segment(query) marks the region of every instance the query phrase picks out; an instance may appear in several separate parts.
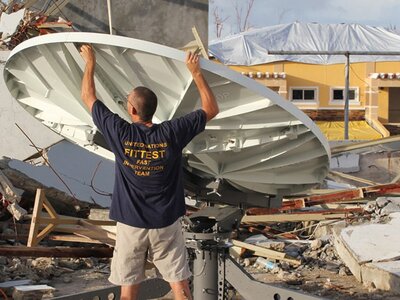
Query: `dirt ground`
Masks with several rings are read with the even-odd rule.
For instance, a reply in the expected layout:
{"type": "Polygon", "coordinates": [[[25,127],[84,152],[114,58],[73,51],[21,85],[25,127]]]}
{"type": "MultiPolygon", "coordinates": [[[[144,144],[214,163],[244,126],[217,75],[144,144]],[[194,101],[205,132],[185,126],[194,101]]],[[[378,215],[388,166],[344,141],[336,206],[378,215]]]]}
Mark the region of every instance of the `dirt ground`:
{"type": "MultiPolygon", "coordinates": [[[[334,272],[319,268],[315,269],[305,269],[300,271],[301,277],[297,280],[290,280],[280,279],[279,275],[270,273],[253,267],[248,267],[247,270],[255,279],[281,287],[296,290],[304,291],[305,293],[320,297],[325,299],[340,300],[346,299],[350,300],[373,299],[396,300],[400,299],[400,295],[396,295],[390,292],[380,291],[366,287],[359,283],[353,275],[342,276],[334,272]]],[[[100,272],[97,270],[85,269],[75,271],[66,276],[72,280],[66,284],[65,276],[56,278],[50,281],[49,285],[55,288],[54,296],[70,295],[78,292],[91,291],[105,287],[112,286],[107,280],[108,276],[107,272],[100,272]]],[[[167,300],[174,299],[171,292],[163,297],[155,299],[162,299],[167,300]]],[[[234,299],[242,299],[238,294],[234,299]]]]}
{"type": "Polygon", "coordinates": [[[359,283],[353,275],[342,276],[330,271],[319,268],[317,269],[304,270],[300,272],[302,276],[298,281],[294,280],[290,280],[286,281],[279,278],[277,275],[269,273],[252,268],[248,269],[255,279],[260,281],[273,284],[280,287],[303,291],[309,294],[327,299],[338,300],[348,299],[349,300],[374,299],[396,300],[400,299],[400,295],[396,295],[390,292],[380,291],[366,287],[359,283]]]}

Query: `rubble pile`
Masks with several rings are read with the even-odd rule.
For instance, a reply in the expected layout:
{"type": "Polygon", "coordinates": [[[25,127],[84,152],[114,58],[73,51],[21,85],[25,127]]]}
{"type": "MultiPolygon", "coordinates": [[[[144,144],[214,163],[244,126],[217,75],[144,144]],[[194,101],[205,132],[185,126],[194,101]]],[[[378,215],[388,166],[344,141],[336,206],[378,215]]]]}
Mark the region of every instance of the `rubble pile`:
{"type": "Polygon", "coordinates": [[[101,277],[106,277],[110,274],[109,265],[109,259],[95,258],[52,258],[48,257],[30,258],[21,258],[0,256],[0,288],[10,296],[12,295],[14,286],[27,285],[44,285],[57,286],[57,284],[67,284],[72,282],[77,271],[85,273],[96,274],[101,277]],[[6,288],[7,285],[11,288],[6,288]]]}
{"type": "Polygon", "coordinates": [[[400,212],[400,197],[380,197],[373,201],[369,201],[364,210],[371,215],[371,218],[374,223],[386,223],[389,219],[390,213],[400,212]]]}
{"type": "MultiPolygon", "coordinates": [[[[82,201],[66,193],[55,188],[45,186],[37,181],[29,177],[23,173],[9,166],[10,158],[2,157],[0,160],[0,192],[3,196],[3,209],[0,209],[0,221],[11,217],[10,213],[13,212],[6,208],[13,203],[19,204],[23,209],[32,211],[32,210],[37,189],[46,189],[46,195],[50,200],[56,211],[60,212],[64,215],[79,217],[87,217],[91,208],[100,207],[97,205],[82,201]]],[[[11,215],[15,217],[15,213],[11,215]]]]}
{"type": "Polygon", "coordinates": [[[13,258],[0,256],[0,282],[27,279],[34,283],[44,283],[49,284],[54,277],[63,277],[63,281],[67,283],[75,270],[82,269],[92,272],[99,271],[103,273],[109,273],[109,259],[91,258],[52,258],[48,257],[30,258],[13,258]]]}
{"type": "Polygon", "coordinates": [[[0,31],[1,35],[0,40],[0,47],[4,50],[11,50],[24,41],[35,36],[56,32],[67,31],[73,31],[72,22],[67,21],[60,17],[50,15],[52,8],[45,5],[42,7],[34,7],[32,1],[10,1],[8,5],[1,3],[0,6],[0,31]]]}
{"type": "MultiPolygon", "coordinates": [[[[254,227],[247,226],[241,233],[243,242],[278,251],[284,253],[289,257],[297,260],[300,264],[294,264],[283,260],[273,259],[267,255],[260,256],[251,251],[252,247],[246,247],[246,252],[241,249],[230,252],[236,256],[239,263],[246,268],[248,272],[260,280],[311,292],[316,295],[328,297],[332,299],[378,299],[398,299],[400,295],[400,279],[396,270],[399,254],[398,241],[390,236],[390,229],[397,231],[394,220],[400,219],[400,197],[389,196],[387,197],[379,197],[362,205],[363,213],[358,214],[357,218],[351,218],[333,221],[325,221],[314,223],[316,227],[312,234],[304,237],[304,223],[285,223],[281,227],[279,223],[269,224],[262,229],[259,225],[257,231],[264,234],[254,234],[254,227]],[[345,243],[346,239],[341,236],[374,224],[388,226],[380,230],[366,229],[371,235],[371,241],[362,240],[354,245],[345,243]],[[381,243],[374,233],[381,236],[387,235],[391,245],[383,245],[383,250],[367,247],[367,244],[381,243]],[[365,247],[367,252],[376,252],[374,258],[362,259],[366,255],[356,249],[365,247]],[[391,269],[378,266],[380,260],[386,266],[391,263],[391,269]],[[287,232],[282,231],[282,228],[293,229],[287,232]],[[344,250],[341,244],[346,244],[344,250]],[[275,234],[280,230],[280,235],[275,234]],[[282,236],[289,236],[289,239],[282,236]]],[[[358,236],[354,234],[348,238],[357,241],[358,236]]]]}
{"type": "MultiPolygon", "coordinates": [[[[394,288],[369,282],[358,282],[356,272],[338,245],[339,237],[335,232],[368,224],[390,224],[393,214],[400,211],[400,197],[390,196],[379,196],[373,202],[360,197],[360,193],[349,191],[285,200],[280,209],[248,208],[230,251],[255,279],[305,291],[332,299],[361,299],[367,295],[377,299],[395,299],[399,296],[394,288]]],[[[0,256],[0,284],[7,283],[13,285],[15,293],[19,281],[26,281],[23,286],[27,284],[40,288],[44,283],[51,293],[63,293],[62,290],[54,289],[58,285],[73,281],[76,273],[96,274],[106,282],[109,272],[109,258],[53,258],[47,257],[31,258],[0,256]]],[[[26,243],[35,196],[35,189],[44,187],[51,203],[61,202],[74,210],[73,199],[65,193],[45,187],[19,172],[10,168],[6,158],[0,161],[0,169],[12,191],[21,196],[14,198],[27,210],[27,215],[15,223],[11,213],[3,208],[2,213],[1,234],[3,238],[0,245],[17,248],[26,243]],[[30,195],[30,200],[25,202],[26,195],[30,195]]],[[[61,227],[50,234],[40,242],[42,248],[55,249],[51,246],[64,246],[85,249],[87,240],[82,239],[75,242],[61,242],[53,238],[66,229],[61,227]]],[[[363,196],[391,194],[399,189],[398,184],[391,184],[359,188],[363,196]]],[[[113,246],[108,240],[102,240],[99,236],[87,235],[95,242],[113,246]]],[[[105,213],[96,214],[96,219],[107,219],[107,211],[100,210],[105,213]]],[[[94,225],[89,230],[96,232],[94,225]]],[[[82,208],[89,204],[82,202],[82,208]]],[[[65,213],[62,208],[56,210],[65,213]]],[[[98,232],[105,236],[105,231],[98,232]]]]}

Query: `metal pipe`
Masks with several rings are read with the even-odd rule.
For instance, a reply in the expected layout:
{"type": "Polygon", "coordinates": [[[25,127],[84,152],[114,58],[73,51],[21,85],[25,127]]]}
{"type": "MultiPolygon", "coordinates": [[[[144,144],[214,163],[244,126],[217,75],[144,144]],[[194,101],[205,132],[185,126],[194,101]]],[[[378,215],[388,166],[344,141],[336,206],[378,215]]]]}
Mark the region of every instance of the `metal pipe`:
{"type": "Polygon", "coordinates": [[[218,261],[216,248],[212,250],[195,250],[195,257],[193,261],[193,300],[214,300],[218,299],[218,261]]]}
{"type": "Polygon", "coordinates": [[[109,25],[110,35],[114,34],[112,32],[112,21],[111,6],[111,0],[107,0],[107,7],[108,11],[109,25]]]}
{"type": "Polygon", "coordinates": [[[393,55],[394,56],[400,56],[400,51],[295,51],[273,50],[267,50],[267,54],[276,55],[344,55],[348,54],[353,55],[363,55],[380,56],[380,55],[384,56],[388,55],[389,56],[393,55]]]}
{"type": "Polygon", "coordinates": [[[348,140],[349,138],[349,78],[350,58],[350,54],[346,52],[345,57],[346,55],[345,72],[345,79],[344,100],[344,140],[348,140]]]}

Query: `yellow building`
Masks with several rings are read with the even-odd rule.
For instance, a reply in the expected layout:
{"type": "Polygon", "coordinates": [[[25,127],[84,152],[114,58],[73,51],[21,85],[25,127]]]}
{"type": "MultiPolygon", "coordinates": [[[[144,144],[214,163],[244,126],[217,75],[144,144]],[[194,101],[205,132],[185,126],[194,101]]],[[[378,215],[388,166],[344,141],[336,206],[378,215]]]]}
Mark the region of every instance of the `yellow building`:
{"type": "MultiPolygon", "coordinates": [[[[229,66],[233,69],[247,76],[272,89],[304,111],[315,121],[343,121],[344,115],[344,64],[324,65],[317,65],[286,61],[252,66],[229,66]]],[[[349,121],[359,121],[364,120],[383,136],[388,136],[389,132],[384,126],[394,131],[400,122],[400,62],[370,62],[366,63],[352,63],[350,70],[349,113],[349,121]]]]}
{"type": "MultiPolygon", "coordinates": [[[[345,71],[345,55],[340,58],[343,62],[320,64],[307,62],[271,59],[263,63],[257,63],[263,59],[263,55],[267,57],[266,53],[260,52],[260,45],[255,46],[253,41],[244,46],[242,40],[233,45],[232,38],[226,41],[228,51],[233,51],[221,59],[216,54],[216,57],[231,68],[253,79],[275,91],[301,109],[313,119],[327,135],[329,139],[343,139],[345,71]],[[230,58],[236,54],[239,58],[241,48],[246,49],[247,59],[238,62],[249,62],[248,66],[236,64],[230,58]],[[339,134],[332,133],[336,127],[339,134]],[[331,129],[326,131],[327,126],[331,129]],[[245,48],[254,47],[249,50],[245,48]],[[256,63],[252,64],[252,59],[256,63]]],[[[372,57],[357,57],[356,62],[350,63],[349,120],[353,121],[349,127],[350,139],[371,139],[390,135],[389,130],[396,134],[397,125],[400,125],[400,61],[366,61],[372,57]]],[[[328,29],[333,29],[329,25],[309,24],[296,24],[285,25],[285,35],[294,26],[298,35],[303,40],[307,40],[307,32],[311,30],[320,30],[321,40],[325,38],[322,33],[328,29]],[[306,30],[302,36],[301,31],[306,26],[306,30]],[[317,29],[314,25],[318,25],[317,29]]],[[[275,26],[272,35],[265,36],[265,32],[261,31],[254,33],[255,38],[261,40],[261,44],[264,39],[277,40],[275,26]]],[[[342,42],[340,47],[352,47],[351,43],[346,44],[342,42]]],[[[366,28],[367,33],[376,34],[370,28],[366,28]]],[[[385,56],[383,60],[395,59],[392,56],[385,56]]],[[[275,47],[279,47],[266,44],[261,47],[275,47]]],[[[318,40],[318,35],[314,33],[313,38],[318,40]]],[[[246,42],[251,38],[246,35],[246,42]]],[[[335,38],[329,37],[329,42],[335,38]]],[[[397,37],[400,45],[400,36],[397,37]]],[[[350,42],[353,37],[349,37],[350,42]]],[[[320,49],[310,49],[315,51],[320,49]]]]}

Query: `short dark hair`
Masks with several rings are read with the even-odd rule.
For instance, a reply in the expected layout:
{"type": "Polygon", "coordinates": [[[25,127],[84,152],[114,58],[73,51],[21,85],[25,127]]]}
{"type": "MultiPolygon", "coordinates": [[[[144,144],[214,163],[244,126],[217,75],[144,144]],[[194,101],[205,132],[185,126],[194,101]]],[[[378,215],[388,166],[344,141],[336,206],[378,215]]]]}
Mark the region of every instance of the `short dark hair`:
{"type": "Polygon", "coordinates": [[[134,89],[135,95],[134,100],[133,100],[135,105],[134,105],[137,112],[137,114],[143,122],[147,122],[151,121],[157,107],[157,97],[155,93],[151,90],[148,88],[143,86],[139,86],[134,89]]]}

